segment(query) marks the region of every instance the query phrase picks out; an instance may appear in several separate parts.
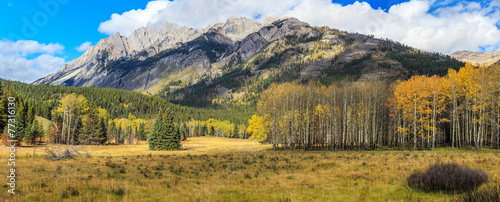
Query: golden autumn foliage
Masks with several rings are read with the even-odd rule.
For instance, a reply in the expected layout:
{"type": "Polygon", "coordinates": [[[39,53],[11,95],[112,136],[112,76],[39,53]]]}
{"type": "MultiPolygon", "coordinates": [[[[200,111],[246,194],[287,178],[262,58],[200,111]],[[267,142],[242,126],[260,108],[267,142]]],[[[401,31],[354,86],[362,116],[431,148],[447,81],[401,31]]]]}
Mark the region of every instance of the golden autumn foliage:
{"type": "MultiPolygon", "coordinates": [[[[398,124],[398,128],[397,132],[402,136],[409,135],[413,136],[414,150],[417,145],[417,140],[431,142],[433,149],[435,144],[438,133],[438,125],[440,122],[445,123],[451,123],[450,136],[452,147],[461,147],[466,146],[470,149],[473,143],[476,149],[481,148],[486,141],[490,139],[490,146],[494,146],[495,142],[498,142],[498,130],[498,117],[494,117],[499,111],[499,105],[494,102],[500,99],[498,89],[500,85],[499,74],[499,69],[494,67],[489,68],[481,67],[475,67],[470,64],[467,64],[458,71],[450,69],[445,77],[441,78],[436,76],[431,77],[421,76],[415,76],[406,81],[399,81],[394,88],[394,96],[397,102],[398,124]]],[[[440,130],[441,134],[447,132],[440,130]]]]}
{"type": "Polygon", "coordinates": [[[272,144],[274,149],[303,149],[307,150],[320,149],[366,149],[389,146],[404,150],[406,144],[412,144],[414,149],[433,149],[439,145],[446,144],[460,148],[464,147],[480,149],[485,145],[500,148],[500,69],[495,67],[475,67],[468,64],[458,71],[450,69],[446,77],[418,75],[404,81],[398,81],[390,86],[380,81],[361,80],[356,82],[345,81],[327,87],[320,84],[311,83],[306,85],[294,83],[273,84],[261,94],[261,99],[257,105],[258,114],[250,119],[248,123],[267,126],[267,141],[272,144]]]}
{"type": "Polygon", "coordinates": [[[248,122],[249,126],[247,128],[247,132],[252,135],[249,138],[262,143],[267,140],[267,131],[268,125],[264,117],[263,117],[255,115],[254,114],[248,122]]]}

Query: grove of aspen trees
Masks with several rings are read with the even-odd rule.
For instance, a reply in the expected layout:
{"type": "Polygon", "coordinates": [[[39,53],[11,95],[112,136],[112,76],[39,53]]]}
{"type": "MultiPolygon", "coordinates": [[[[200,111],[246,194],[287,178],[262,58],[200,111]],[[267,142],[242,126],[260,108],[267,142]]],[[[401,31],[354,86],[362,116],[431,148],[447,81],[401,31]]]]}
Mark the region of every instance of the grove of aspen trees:
{"type": "Polygon", "coordinates": [[[257,106],[258,114],[251,117],[247,131],[252,134],[251,138],[272,144],[275,150],[286,149],[300,149],[309,150],[326,149],[330,150],[379,149],[389,148],[396,149],[433,149],[440,146],[450,146],[454,148],[480,149],[484,147],[499,148],[500,140],[500,67],[477,67],[467,64],[458,71],[451,69],[445,77],[433,76],[414,76],[408,80],[389,84],[383,81],[362,80],[355,82],[343,82],[326,86],[316,83],[305,85],[294,83],[274,84],[263,92],[257,106]]]}

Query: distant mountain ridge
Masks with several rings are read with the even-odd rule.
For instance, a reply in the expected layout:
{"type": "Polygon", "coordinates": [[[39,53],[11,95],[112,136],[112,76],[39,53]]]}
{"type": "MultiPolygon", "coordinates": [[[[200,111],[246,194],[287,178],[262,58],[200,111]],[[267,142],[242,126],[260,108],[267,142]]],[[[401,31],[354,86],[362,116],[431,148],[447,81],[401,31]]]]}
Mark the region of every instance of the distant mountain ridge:
{"type": "Polygon", "coordinates": [[[498,63],[500,62],[500,51],[496,52],[488,53],[475,52],[469,51],[458,51],[451,54],[451,57],[463,62],[468,62],[473,64],[474,65],[478,65],[489,66],[493,64],[498,63]]]}
{"type": "Polygon", "coordinates": [[[118,33],[102,40],[68,65],[53,74],[35,81],[36,85],[45,84],[81,87],[102,87],[134,90],[163,97],[175,103],[201,107],[223,105],[243,105],[253,106],[257,95],[271,83],[317,80],[327,84],[346,78],[355,79],[390,79],[407,78],[413,74],[445,75],[448,68],[457,69],[464,64],[446,55],[421,51],[390,40],[377,39],[372,36],[350,33],[326,27],[313,27],[294,18],[268,18],[262,24],[246,18],[231,17],[224,23],[219,23],[201,30],[181,26],[166,22],[162,25],[138,29],[128,37],[122,36],[118,33]]]}
{"type": "MultiPolygon", "coordinates": [[[[234,41],[240,40],[247,35],[258,30],[262,27],[261,23],[243,17],[241,18],[230,17],[225,23],[219,23],[201,30],[186,27],[167,22],[163,22],[161,26],[157,25],[153,27],[142,27],[133,32],[130,36],[126,37],[117,33],[107,38],[101,40],[95,45],[88,50],[80,57],[76,59],[70,64],[66,65],[55,73],[34,82],[35,85],[44,84],[75,86],[83,87],[94,86],[109,86],[108,75],[109,71],[102,72],[102,67],[107,65],[111,62],[126,58],[134,57],[139,60],[143,60],[148,57],[159,53],[165,50],[178,48],[181,44],[192,40],[211,30],[217,30],[226,37],[234,41]]],[[[110,79],[116,79],[119,75],[114,74],[110,79]]],[[[271,17],[267,20],[273,20],[271,17]]]]}

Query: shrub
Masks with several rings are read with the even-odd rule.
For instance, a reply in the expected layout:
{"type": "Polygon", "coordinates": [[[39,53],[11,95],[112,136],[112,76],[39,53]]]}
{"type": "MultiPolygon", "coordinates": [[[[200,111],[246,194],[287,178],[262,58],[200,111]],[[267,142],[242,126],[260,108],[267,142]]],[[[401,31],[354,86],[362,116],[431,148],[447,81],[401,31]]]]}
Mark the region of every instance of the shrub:
{"type": "Polygon", "coordinates": [[[464,192],[474,190],[489,179],[485,171],[478,169],[473,169],[465,166],[461,166],[456,163],[437,163],[430,166],[426,171],[414,173],[407,178],[408,187],[409,186],[414,189],[417,189],[428,192],[437,192],[441,191],[450,193],[451,192],[464,192]]]}
{"type": "Polygon", "coordinates": [[[115,190],[114,188],[112,191],[112,193],[117,196],[121,197],[125,195],[125,190],[123,188],[119,188],[115,190]]]}
{"type": "Polygon", "coordinates": [[[485,189],[480,189],[472,192],[468,192],[463,194],[459,196],[459,200],[464,201],[479,201],[483,202],[496,201],[500,201],[500,184],[496,184],[498,185],[489,186],[484,188],[485,189]]]}

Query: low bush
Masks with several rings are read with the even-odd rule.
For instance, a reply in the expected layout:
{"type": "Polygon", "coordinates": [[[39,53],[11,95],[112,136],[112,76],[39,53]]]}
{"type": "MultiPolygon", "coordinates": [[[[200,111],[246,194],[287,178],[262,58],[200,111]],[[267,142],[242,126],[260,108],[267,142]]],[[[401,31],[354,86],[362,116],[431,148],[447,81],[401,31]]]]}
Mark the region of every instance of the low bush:
{"type": "Polygon", "coordinates": [[[488,175],[485,171],[478,169],[474,169],[454,163],[437,163],[430,166],[426,171],[414,173],[407,178],[408,187],[428,192],[437,192],[441,191],[449,193],[460,193],[474,190],[488,180],[488,175]]]}

